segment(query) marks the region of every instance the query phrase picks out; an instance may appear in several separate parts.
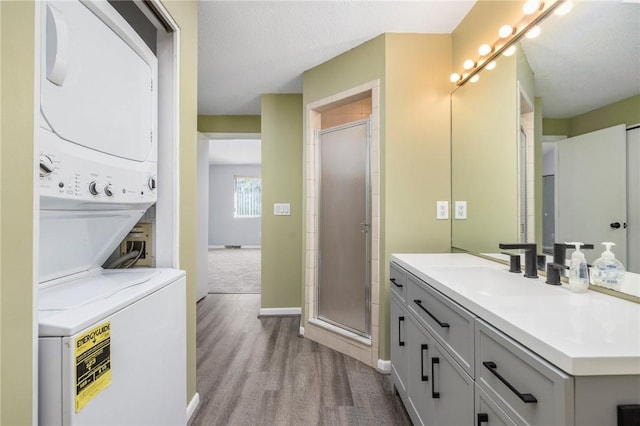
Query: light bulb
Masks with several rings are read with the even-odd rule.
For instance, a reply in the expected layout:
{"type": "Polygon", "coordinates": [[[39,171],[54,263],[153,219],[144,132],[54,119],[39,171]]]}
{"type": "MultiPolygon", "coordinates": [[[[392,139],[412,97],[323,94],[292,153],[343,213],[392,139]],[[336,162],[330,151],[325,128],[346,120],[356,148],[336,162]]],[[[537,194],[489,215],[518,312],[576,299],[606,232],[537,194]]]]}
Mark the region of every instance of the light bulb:
{"type": "Polygon", "coordinates": [[[474,83],[478,81],[479,80],[479,76],[480,75],[476,74],[472,76],[469,81],[472,83],[474,83]]]}
{"type": "Polygon", "coordinates": [[[536,25],[527,32],[526,35],[527,38],[531,39],[535,38],[539,36],[541,32],[541,27],[537,25],[536,25]]]}
{"type": "Polygon", "coordinates": [[[534,13],[538,10],[540,9],[540,2],[537,0],[527,0],[524,5],[523,7],[523,11],[525,15],[529,15],[534,13]]]}
{"type": "Polygon", "coordinates": [[[458,73],[452,73],[450,77],[450,81],[453,83],[455,83],[459,81],[461,77],[458,73]]]}
{"type": "Polygon", "coordinates": [[[478,52],[480,56],[485,56],[491,53],[493,50],[490,45],[486,44],[484,44],[479,47],[478,52]]]}
{"type": "Polygon", "coordinates": [[[475,65],[476,65],[474,61],[470,59],[468,59],[463,63],[463,67],[465,70],[469,70],[475,67],[475,65]]]}
{"type": "Polygon", "coordinates": [[[572,1],[568,0],[561,5],[556,9],[554,13],[558,15],[564,15],[568,13],[572,8],[572,1]]]}
{"type": "Polygon", "coordinates": [[[492,61],[486,65],[485,69],[489,70],[493,70],[496,66],[496,62],[494,61],[492,61]]]}
{"type": "Polygon", "coordinates": [[[514,29],[515,28],[510,25],[503,25],[499,30],[498,35],[499,33],[500,38],[506,38],[514,34],[514,29]]]}
{"type": "Polygon", "coordinates": [[[516,46],[514,45],[512,45],[503,52],[504,56],[511,56],[515,53],[516,49],[516,46]]]}

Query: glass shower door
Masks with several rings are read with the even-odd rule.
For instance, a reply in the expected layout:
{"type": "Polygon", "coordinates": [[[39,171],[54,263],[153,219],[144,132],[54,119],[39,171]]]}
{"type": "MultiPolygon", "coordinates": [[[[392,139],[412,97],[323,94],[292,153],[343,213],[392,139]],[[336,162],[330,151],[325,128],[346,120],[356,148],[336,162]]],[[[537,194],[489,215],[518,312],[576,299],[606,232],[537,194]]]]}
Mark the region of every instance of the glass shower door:
{"type": "Polygon", "coordinates": [[[364,336],[370,336],[370,190],[369,167],[369,119],[321,131],[319,135],[320,206],[319,211],[319,277],[317,313],[318,318],[337,326],[364,336]]]}

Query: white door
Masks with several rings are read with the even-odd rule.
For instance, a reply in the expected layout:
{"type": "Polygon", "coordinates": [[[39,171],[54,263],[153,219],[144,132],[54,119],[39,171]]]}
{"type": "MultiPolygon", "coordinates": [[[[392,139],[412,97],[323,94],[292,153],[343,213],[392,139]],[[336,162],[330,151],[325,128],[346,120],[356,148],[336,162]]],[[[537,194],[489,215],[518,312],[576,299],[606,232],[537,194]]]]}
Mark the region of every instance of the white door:
{"type": "Polygon", "coordinates": [[[626,251],[627,247],[626,154],[626,133],[625,124],[566,139],[558,142],[558,167],[556,179],[556,242],[578,241],[595,244],[595,250],[586,250],[585,255],[589,264],[598,258],[603,250],[602,242],[610,241],[615,243],[614,253],[623,264],[627,263],[626,251]]]}
{"type": "Polygon", "coordinates": [[[628,246],[626,267],[628,272],[640,273],[640,166],[640,126],[627,130],[627,222],[628,226],[627,231],[627,236],[628,246]]]}

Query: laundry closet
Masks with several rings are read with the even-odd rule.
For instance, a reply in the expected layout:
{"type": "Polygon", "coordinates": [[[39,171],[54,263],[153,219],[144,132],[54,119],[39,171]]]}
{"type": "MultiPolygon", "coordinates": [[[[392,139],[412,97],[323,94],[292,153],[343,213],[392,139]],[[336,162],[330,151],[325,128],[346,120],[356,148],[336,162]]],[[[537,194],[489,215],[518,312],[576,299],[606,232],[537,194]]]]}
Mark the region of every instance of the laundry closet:
{"type": "Polygon", "coordinates": [[[159,87],[158,55],[110,3],[77,1],[41,2],[38,139],[40,158],[38,190],[39,197],[38,352],[38,424],[186,424],[186,272],[175,268],[177,263],[155,258],[158,247],[165,258],[173,258],[170,241],[175,240],[174,217],[161,212],[172,210],[171,173],[159,173],[159,150],[162,138],[158,123],[159,87]],[[159,221],[168,224],[163,233],[154,233],[159,221]],[[161,207],[163,184],[168,188],[161,207]],[[143,215],[148,226],[138,224],[143,215]],[[136,239],[140,233],[149,238],[136,239]]]}

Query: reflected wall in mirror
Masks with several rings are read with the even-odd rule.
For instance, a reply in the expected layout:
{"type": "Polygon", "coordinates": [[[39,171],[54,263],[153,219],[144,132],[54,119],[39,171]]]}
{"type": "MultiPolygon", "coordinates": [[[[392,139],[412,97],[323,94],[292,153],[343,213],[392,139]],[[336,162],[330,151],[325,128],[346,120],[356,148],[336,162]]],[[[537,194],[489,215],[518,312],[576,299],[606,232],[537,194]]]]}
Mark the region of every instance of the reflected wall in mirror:
{"type": "Polygon", "coordinates": [[[457,201],[467,201],[467,219],[457,219],[454,211],[452,226],[452,246],[475,252],[496,252],[499,242],[513,242],[518,240],[518,183],[515,177],[518,169],[517,158],[517,146],[513,137],[518,134],[517,124],[514,120],[514,112],[517,108],[516,57],[500,57],[495,69],[482,71],[478,82],[465,84],[457,89],[452,95],[452,206],[457,201]]]}
{"type": "Polygon", "coordinates": [[[574,3],[574,9],[566,16],[552,16],[542,24],[542,33],[537,39],[521,41],[516,66],[509,69],[514,75],[504,77],[489,90],[483,90],[480,85],[490,74],[486,70],[480,73],[480,82],[463,86],[452,94],[452,202],[477,188],[482,195],[482,208],[492,212],[493,218],[475,221],[474,204],[469,203],[468,221],[452,221],[452,239],[454,247],[477,252],[497,252],[497,242],[522,241],[534,234],[538,247],[551,248],[554,241],[577,240],[596,244],[596,249],[587,253],[590,263],[603,252],[600,242],[614,240],[617,234],[624,235],[613,251],[626,258],[623,262],[628,271],[640,272],[639,198],[640,130],[632,128],[640,123],[640,5],[636,2],[586,1],[574,3]],[[529,166],[534,168],[533,196],[524,197],[526,184],[519,185],[526,176],[518,162],[525,151],[516,148],[525,110],[520,108],[524,98],[534,105],[534,118],[535,162],[529,166]],[[512,131],[509,142],[490,137],[494,128],[474,128],[475,124],[497,119],[494,109],[496,96],[507,94],[510,113],[503,113],[503,119],[512,124],[492,123],[512,131]],[[487,153],[502,148],[504,164],[496,162],[488,175],[473,164],[472,140],[481,141],[487,153]],[[473,122],[464,113],[468,97],[477,97],[473,122]],[[613,170],[589,183],[586,176],[593,176],[607,164],[613,170]],[[616,191],[623,194],[622,200],[606,201],[603,194],[616,191]],[[599,153],[589,152],[588,139],[599,138],[599,153]],[[527,200],[533,201],[534,219],[526,220],[527,200]],[[492,204],[501,203],[506,190],[508,205],[493,209],[492,204]],[[535,228],[524,235],[516,228],[525,226],[535,228]],[[598,219],[591,214],[599,210],[604,218],[598,219]],[[588,232],[599,228],[603,231],[599,236],[588,232]],[[520,201],[512,202],[514,191],[520,201]],[[501,216],[502,209],[513,216],[501,216]],[[575,227],[564,231],[566,223],[575,227]],[[622,140],[615,149],[614,139],[622,140]],[[569,171],[571,166],[577,169],[577,173],[569,171]],[[499,175],[503,181],[495,184],[499,175]],[[586,158],[594,158],[590,165],[586,158]]]}

